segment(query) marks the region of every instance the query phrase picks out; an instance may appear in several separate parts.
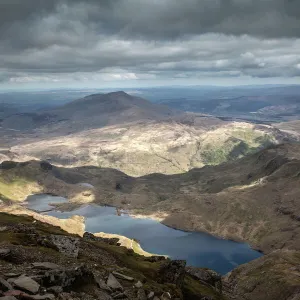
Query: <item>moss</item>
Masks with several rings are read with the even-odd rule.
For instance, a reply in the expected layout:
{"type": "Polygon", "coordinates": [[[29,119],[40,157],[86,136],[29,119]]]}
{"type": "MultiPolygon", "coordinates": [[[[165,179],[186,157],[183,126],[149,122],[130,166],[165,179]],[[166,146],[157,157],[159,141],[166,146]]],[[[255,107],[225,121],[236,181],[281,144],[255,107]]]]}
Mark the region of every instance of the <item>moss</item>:
{"type": "Polygon", "coordinates": [[[16,178],[12,178],[9,180],[5,180],[2,178],[0,178],[0,186],[1,196],[8,200],[15,201],[19,201],[25,196],[24,191],[26,191],[31,184],[32,186],[32,182],[22,178],[20,178],[14,177],[16,178]]]}
{"type": "Polygon", "coordinates": [[[41,222],[34,219],[33,217],[29,216],[20,216],[3,213],[0,212],[0,225],[1,227],[20,224],[24,224],[28,225],[33,226],[38,233],[43,234],[48,234],[67,235],[71,235],[62,230],[60,227],[55,226],[44,223],[41,222]]]}
{"type": "Polygon", "coordinates": [[[204,164],[211,165],[217,165],[230,160],[236,159],[255,152],[262,148],[272,145],[275,141],[273,137],[260,131],[249,128],[237,127],[239,128],[235,128],[228,133],[229,138],[224,141],[218,141],[211,142],[203,146],[201,153],[202,159],[204,164]]]}
{"type": "Polygon", "coordinates": [[[182,287],[184,299],[195,300],[199,300],[203,298],[205,296],[210,296],[214,298],[212,299],[219,300],[226,300],[227,298],[214,290],[211,288],[207,286],[202,284],[198,281],[189,276],[186,276],[184,281],[183,288],[182,287]]]}

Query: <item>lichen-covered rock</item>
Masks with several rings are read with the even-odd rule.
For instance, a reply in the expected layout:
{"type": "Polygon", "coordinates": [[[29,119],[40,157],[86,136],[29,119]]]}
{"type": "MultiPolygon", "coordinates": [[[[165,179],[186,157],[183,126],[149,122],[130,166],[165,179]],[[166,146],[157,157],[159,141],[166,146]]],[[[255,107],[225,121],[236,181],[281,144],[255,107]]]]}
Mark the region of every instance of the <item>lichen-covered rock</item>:
{"type": "Polygon", "coordinates": [[[56,249],[61,253],[67,256],[74,257],[72,258],[76,258],[78,257],[79,249],[79,238],[69,237],[71,236],[57,235],[51,235],[53,234],[46,236],[37,236],[38,241],[41,245],[52,248],[56,249]]]}
{"type": "Polygon", "coordinates": [[[87,266],[83,265],[83,266],[65,269],[61,269],[48,271],[42,276],[41,281],[43,286],[48,287],[55,286],[59,286],[63,288],[70,287],[76,287],[77,284],[82,285],[89,283],[94,283],[94,276],[93,274],[87,266]]]}
{"type": "Polygon", "coordinates": [[[114,275],[110,273],[106,283],[108,287],[112,289],[113,290],[119,290],[123,291],[123,287],[122,286],[119,282],[114,276],[114,275]]]}
{"type": "Polygon", "coordinates": [[[104,242],[111,245],[119,245],[119,239],[117,238],[110,238],[98,237],[92,234],[93,233],[85,232],[83,236],[83,239],[88,240],[104,242]]]}
{"type": "Polygon", "coordinates": [[[165,262],[164,262],[160,268],[159,273],[160,279],[162,283],[171,283],[177,285],[179,288],[182,284],[184,279],[185,273],[185,271],[186,261],[182,260],[169,260],[165,262]]]}

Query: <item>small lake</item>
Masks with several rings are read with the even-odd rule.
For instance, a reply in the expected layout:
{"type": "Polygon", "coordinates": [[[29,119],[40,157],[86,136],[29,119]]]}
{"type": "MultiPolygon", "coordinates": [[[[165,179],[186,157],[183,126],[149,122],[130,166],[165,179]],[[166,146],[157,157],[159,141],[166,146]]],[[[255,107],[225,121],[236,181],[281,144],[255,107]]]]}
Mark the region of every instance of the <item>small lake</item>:
{"type": "Polygon", "coordinates": [[[263,255],[262,254],[250,248],[248,244],[235,242],[227,240],[220,239],[205,233],[193,232],[185,232],[168,227],[156,221],[149,219],[137,219],[126,215],[118,216],[114,207],[105,207],[93,204],[89,205],[84,205],[70,212],[61,212],[56,210],[48,211],[53,208],[50,203],[62,203],[67,202],[66,198],[47,195],[32,195],[27,198],[28,203],[27,207],[33,210],[44,212],[48,215],[57,217],[63,219],[68,218],[74,215],[80,215],[85,217],[86,231],[93,233],[99,232],[114,233],[139,240],[141,247],[147,252],[163,255],[167,255],[173,259],[182,259],[186,260],[188,265],[192,265],[198,267],[206,267],[214,270],[222,274],[224,274],[241,264],[246,263],[263,255]]]}

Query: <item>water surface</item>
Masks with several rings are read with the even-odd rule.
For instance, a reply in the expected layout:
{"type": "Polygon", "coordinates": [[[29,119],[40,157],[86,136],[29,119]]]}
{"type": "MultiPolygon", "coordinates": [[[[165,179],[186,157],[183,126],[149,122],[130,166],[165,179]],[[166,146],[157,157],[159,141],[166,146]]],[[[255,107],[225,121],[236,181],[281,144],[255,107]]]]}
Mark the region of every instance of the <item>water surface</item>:
{"type": "MultiPolygon", "coordinates": [[[[162,255],[167,255],[173,259],[185,259],[189,265],[200,267],[207,267],[223,274],[227,273],[237,266],[250,261],[261,256],[262,254],[250,248],[248,244],[235,242],[227,240],[220,239],[205,233],[191,232],[186,232],[168,227],[154,220],[148,219],[137,219],[126,215],[118,216],[115,208],[96,205],[85,205],[70,212],[62,212],[55,210],[44,212],[48,215],[57,217],[63,219],[68,218],[74,215],[80,215],[85,217],[86,231],[94,233],[99,232],[111,233],[123,235],[129,238],[134,238],[138,240],[145,251],[162,255]]],[[[68,202],[65,198],[46,195],[33,195],[28,198],[28,208],[40,211],[48,210],[49,203],[61,202],[68,202]]]]}

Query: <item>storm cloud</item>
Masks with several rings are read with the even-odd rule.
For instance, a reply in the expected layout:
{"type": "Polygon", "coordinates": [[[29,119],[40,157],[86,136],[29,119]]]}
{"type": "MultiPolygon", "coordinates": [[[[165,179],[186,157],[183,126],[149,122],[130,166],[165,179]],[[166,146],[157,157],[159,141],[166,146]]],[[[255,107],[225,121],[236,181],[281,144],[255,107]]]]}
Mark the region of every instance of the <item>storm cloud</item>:
{"type": "Polygon", "coordinates": [[[0,0],[0,82],[24,83],[28,82],[93,81],[143,80],[169,78],[237,77],[246,76],[262,78],[283,77],[291,78],[300,76],[300,2],[296,0],[189,0],[182,1],[170,0],[84,0],[0,0]]]}

